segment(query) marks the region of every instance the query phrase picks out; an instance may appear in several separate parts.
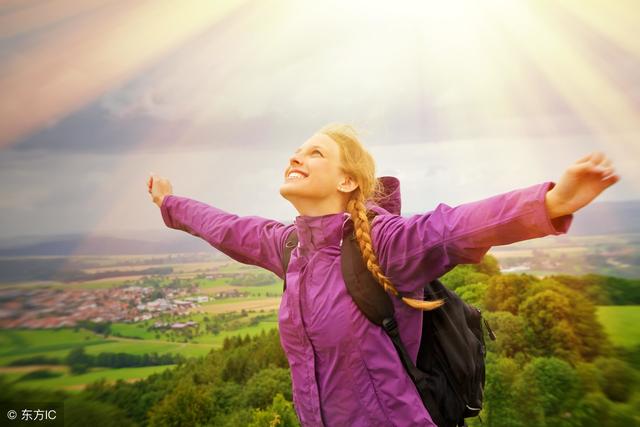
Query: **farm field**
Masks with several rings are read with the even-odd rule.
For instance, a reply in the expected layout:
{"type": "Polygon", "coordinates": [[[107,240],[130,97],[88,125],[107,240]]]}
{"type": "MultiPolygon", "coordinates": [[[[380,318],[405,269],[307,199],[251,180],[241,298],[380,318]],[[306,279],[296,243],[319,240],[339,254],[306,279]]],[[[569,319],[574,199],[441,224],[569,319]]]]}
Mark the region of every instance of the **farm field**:
{"type": "Polygon", "coordinates": [[[611,338],[612,342],[616,345],[627,347],[631,347],[640,345],[640,328],[637,326],[640,325],[640,305],[632,305],[630,306],[598,306],[597,311],[597,315],[599,320],[603,325],[607,333],[611,338]]]}
{"type": "MultiPolygon", "coordinates": [[[[176,365],[164,365],[160,366],[156,366],[114,369],[102,368],[95,368],[83,374],[75,375],[70,374],[67,369],[62,369],[62,375],[54,378],[38,379],[19,381],[21,387],[51,389],[61,389],[69,391],[80,391],[87,385],[103,378],[108,382],[114,382],[118,380],[134,381],[145,378],[152,374],[161,372],[167,369],[174,367],[176,365]]],[[[0,374],[4,375],[9,381],[13,381],[17,380],[29,370],[21,370],[23,371],[12,370],[8,368],[0,368],[0,374]]],[[[47,366],[46,369],[52,371],[61,371],[60,367],[54,366],[47,366]]],[[[36,369],[44,369],[41,366],[36,369]]]]}
{"type": "MultiPolygon", "coordinates": [[[[43,369],[64,374],[53,378],[23,380],[16,383],[22,386],[72,390],[80,390],[86,385],[100,378],[114,381],[118,379],[135,380],[166,369],[174,365],[153,366],[130,368],[94,368],[89,372],[78,375],[69,374],[67,365],[59,365],[7,366],[13,361],[27,357],[40,356],[55,357],[63,360],[73,348],[83,347],[88,355],[96,355],[100,353],[124,353],[138,355],[154,353],[163,354],[177,354],[188,358],[206,355],[211,349],[222,347],[225,338],[233,336],[257,335],[264,331],[277,327],[277,312],[248,312],[247,320],[257,315],[268,316],[254,325],[248,325],[232,330],[223,330],[217,334],[207,333],[195,337],[187,342],[177,342],[154,338],[156,333],[148,331],[143,323],[133,324],[114,324],[111,332],[126,336],[112,336],[104,337],[85,330],[75,331],[69,328],[54,330],[0,330],[0,374],[10,381],[16,381],[29,372],[43,369]]],[[[205,314],[194,314],[191,318],[196,321],[201,321],[205,314]]]]}
{"type": "MultiPolygon", "coordinates": [[[[162,293],[168,290],[175,293],[167,298],[187,300],[189,296],[209,296],[209,301],[201,302],[185,311],[153,313],[153,318],[135,322],[118,321],[110,323],[108,334],[99,334],[87,329],[68,327],[56,329],[0,329],[0,375],[19,386],[78,391],[97,379],[134,381],[173,366],[178,361],[171,358],[163,362],[169,365],[119,368],[93,367],[83,374],[72,374],[65,361],[71,350],[82,347],[87,356],[96,356],[102,353],[122,353],[139,356],[155,354],[162,355],[172,354],[187,358],[204,356],[213,349],[222,347],[225,339],[234,336],[254,336],[278,327],[278,310],[281,302],[282,282],[278,277],[256,267],[218,259],[207,261],[196,256],[185,262],[141,257],[88,257],[84,260],[92,263],[92,267],[83,270],[88,273],[98,273],[112,270],[131,271],[131,276],[108,277],[80,282],[36,281],[14,284],[10,287],[31,291],[35,288],[48,288],[56,290],[95,290],[96,295],[102,293],[109,298],[121,294],[120,287],[130,285],[141,287],[152,287],[154,296],[124,301],[131,307],[164,297],[162,293]],[[140,276],[135,273],[148,267],[173,267],[173,272],[165,275],[140,276]],[[44,359],[29,366],[8,366],[18,360],[36,356],[44,356],[58,359],[60,364],[44,359]],[[189,321],[198,323],[184,330],[173,328],[173,324],[189,321]],[[33,378],[39,374],[50,377],[33,378]],[[247,296],[236,296],[236,291],[247,296]],[[23,378],[31,373],[31,378],[23,378]]],[[[640,345],[640,306],[598,306],[597,315],[614,344],[629,347],[640,345]]],[[[515,265],[537,257],[545,262],[530,263],[527,273],[540,276],[553,274],[558,260],[567,263],[586,255],[580,241],[549,249],[541,259],[534,246],[518,248],[495,255],[515,265]]],[[[571,268],[580,273],[589,272],[581,261],[571,268]]]]}

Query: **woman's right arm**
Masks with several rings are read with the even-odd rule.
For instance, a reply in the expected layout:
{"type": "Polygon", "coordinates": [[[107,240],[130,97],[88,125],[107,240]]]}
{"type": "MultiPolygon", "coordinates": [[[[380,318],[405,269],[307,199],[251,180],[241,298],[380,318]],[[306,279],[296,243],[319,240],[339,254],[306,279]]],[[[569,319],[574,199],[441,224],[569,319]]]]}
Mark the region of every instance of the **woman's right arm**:
{"type": "Polygon", "coordinates": [[[236,261],[265,268],[282,278],[284,274],[282,268],[282,249],[287,232],[293,225],[286,226],[277,221],[256,216],[240,216],[232,214],[210,205],[193,199],[174,195],[165,195],[160,207],[163,220],[167,227],[184,231],[201,238],[236,261]]]}
{"type": "Polygon", "coordinates": [[[395,215],[383,215],[374,219],[372,234],[374,249],[378,255],[381,266],[399,291],[412,292],[425,283],[441,276],[459,264],[479,263],[491,247],[551,235],[559,235],[567,233],[573,218],[573,213],[551,219],[545,203],[545,194],[555,186],[555,182],[549,181],[499,194],[485,199],[463,204],[454,207],[441,203],[432,211],[407,217],[395,215]],[[424,281],[416,280],[422,277],[424,281]]]}

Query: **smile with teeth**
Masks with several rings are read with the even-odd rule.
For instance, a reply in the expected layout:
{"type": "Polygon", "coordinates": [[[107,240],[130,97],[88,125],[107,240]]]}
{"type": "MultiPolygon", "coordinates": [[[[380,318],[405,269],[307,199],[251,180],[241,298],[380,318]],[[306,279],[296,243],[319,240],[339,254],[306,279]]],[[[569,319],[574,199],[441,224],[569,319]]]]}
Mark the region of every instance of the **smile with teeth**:
{"type": "Polygon", "coordinates": [[[304,175],[298,172],[292,172],[288,175],[287,179],[304,179],[305,177],[304,175]]]}

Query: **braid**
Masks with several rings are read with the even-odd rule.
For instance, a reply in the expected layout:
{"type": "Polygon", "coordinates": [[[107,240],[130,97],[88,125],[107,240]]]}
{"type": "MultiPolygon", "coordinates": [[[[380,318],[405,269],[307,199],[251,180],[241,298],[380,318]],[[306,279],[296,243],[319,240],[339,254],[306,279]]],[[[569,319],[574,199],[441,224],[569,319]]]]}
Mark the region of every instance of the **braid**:
{"type": "MultiPolygon", "coordinates": [[[[390,292],[397,296],[398,292],[395,287],[388,278],[383,273],[373,249],[370,226],[366,208],[362,194],[360,189],[356,189],[352,198],[348,201],[347,210],[350,214],[354,224],[355,235],[364,260],[368,269],[385,290],[386,292],[390,292]]],[[[403,302],[413,308],[423,310],[432,310],[439,307],[444,304],[444,300],[426,301],[402,297],[403,302]]]]}

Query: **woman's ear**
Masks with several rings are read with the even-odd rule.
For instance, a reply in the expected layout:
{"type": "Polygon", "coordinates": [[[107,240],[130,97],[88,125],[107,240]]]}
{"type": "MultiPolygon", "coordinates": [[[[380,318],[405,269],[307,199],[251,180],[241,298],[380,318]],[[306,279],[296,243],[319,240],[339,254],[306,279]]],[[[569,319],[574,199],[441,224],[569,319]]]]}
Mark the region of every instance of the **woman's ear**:
{"type": "Polygon", "coordinates": [[[340,182],[338,186],[338,190],[342,192],[348,193],[354,191],[358,186],[358,184],[349,176],[343,176],[343,178],[340,182]]]}

